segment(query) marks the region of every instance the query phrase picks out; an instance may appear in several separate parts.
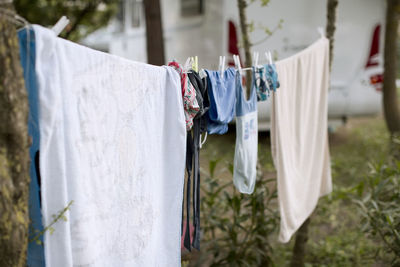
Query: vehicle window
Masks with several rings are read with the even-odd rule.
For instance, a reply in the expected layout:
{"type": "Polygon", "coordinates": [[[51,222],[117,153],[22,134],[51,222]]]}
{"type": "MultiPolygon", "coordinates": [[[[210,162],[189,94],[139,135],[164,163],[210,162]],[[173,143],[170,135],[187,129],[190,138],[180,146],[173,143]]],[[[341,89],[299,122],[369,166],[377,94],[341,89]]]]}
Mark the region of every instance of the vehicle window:
{"type": "Polygon", "coordinates": [[[181,0],[181,12],[182,16],[192,16],[199,15],[203,14],[203,0],[181,0]]]}

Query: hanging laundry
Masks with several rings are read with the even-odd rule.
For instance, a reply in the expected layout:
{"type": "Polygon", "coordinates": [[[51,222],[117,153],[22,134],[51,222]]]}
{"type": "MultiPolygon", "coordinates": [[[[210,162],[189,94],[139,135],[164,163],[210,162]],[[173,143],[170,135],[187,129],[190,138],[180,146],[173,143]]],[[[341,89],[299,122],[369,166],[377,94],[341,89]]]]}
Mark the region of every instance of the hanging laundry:
{"type": "Polygon", "coordinates": [[[249,98],[247,101],[245,98],[241,82],[242,78],[239,71],[236,72],[236,138],[234,161],[234,167],[233,182],[237,189],[242,193],[250,194],[253,192],[256,180],[257,151],[258,141],[257,103],[255,83],[254,68],[253,69],[253,82],[249,98]]]}
{"type": "Polygon", "coordinates": [[[255,77],[255,84],[257,96],[257,101],[265,101],[269,98],[270,94],[270,90],[268,86],[265,81],[264,72],[264,67],[260,68],[253,68],[254,74],[253,72],[253,77],[255,77]]]}
{"type": "Polygon", "coordinates": [[[269,90],[276,92],[277,88],[281,87],[278,79],[278,74],[276,70],[276,65],[274,64],[267,64],[263,67],[265,67],[266,73],[266,79],[268,86],[269,90]]]}
{"type": "Polygon", "coordinates": [[[20,52],[20,58],[24,73],[24,78],[29,102],[28,132],[33,141],[29,151],[30,159],[30,173],[29,196],[29,217],[30,221],[29,234],[29,239],[32,241],[28,243],[27,256],[27,266],[32,267],[45,267],[44,251],[43,246],[39,243],[44,241],[42,235],[37,236],[43,229],[42,218],[41,214],[40,185],[39,160],[39,146],[40,144],[38,104],[38,88],[35,70],[35,63],[36,59],[35,48],[35,35],[32,29],[25,28],[25,29],[19,31],[18,33],[20,52]],[[36,237],[39,242],[33,241],[36,237]]]}
{"type": "Polygon", "coordinates": [[[210,108],[208,112],[208,128],[207,130],[209,134],[225,134],[228,130],[228,123],[233,119],[234,115],[236,99],[235,78],[235,68],[229,68],[224,71],[222,77],[220,71],[214,71],[206,70],[207,76],[207,81],[210,103],[210,108]]]}
{"type": "Polygon", "coordinates": [[[186,168],[187,172],[186,191],[186,217],[182,216],[185,220],[183,229],[184,241],[184,247],[190,251],[192,246],[193,247],[200,250],[200,236],[201,232],[200,225],[200,140],[201,134],[207,131],[207,118],[205,115],[210,106],[207,88],[207,83],[205,78],[201,79],[199,74],[194,70],[190,70],[188,74],[189,79],[196,91],[196,97],[199,103],[200,109],[194,120],[193,128],[193,132],[188,132],[187,139],[186,168]],[[192,197],[193,201],[193,223],[190,225],[191,189],[191,177],[193,177],[192,197]],[[192,239],[191,234],[192,225],[194,229],[192,239]]]}
{"type": "Polygon", "coordinates": [[[36,40],[36,70],[39,88],[40,166],[42,182],[42,209],[44,225],[49,225],[53,219],[70,201],[74,202],[65,214],[67,221],[61,220],[54,224],[54,233],[45,232],[44,241],[46,266],[180,266],[180,229],[183,187],[186,132],[179,75],[171,67],[160,67],[134,62],[84,47],[56,37],[52,31],[39,26],[33,26],[36,40]]]}
{"type": "Polygon", "coordinates": [[[181,78],[181,85],[183,100],[184,111],[186,124],[186,130],[188,131],[192,128],[193,124],[193,120],[196,115],[200,109],[199,105],[196,98],[196,92],[192,85],[187,78],[187,74],[183,72],[183,70],[179,63],[173,61],[168,64],[168,66],[172,67],[177,71],[181,78]]]}
{"type": "Polygon", "coordinates": [[[271,124],[271,145],[274,162],[277,172],[278,196],[281,218],[279,238],[280,242],[288,242],[292,236],[314,210],[320,197],[330,193],[332,189],[329,150],[328,144],[327,105],[329,74],[329,40],[324,37],[303,51],[291,57],[278,62],[276,66],[280,81],[281,89],[273,94],[271,124]]]}
{"type": "Polygon", "coordinates": [[[271,91],[276,92],[277,88],[281,87],[280,86],[277,73],[275,64],[267,64],[260,68],[255,68],[254,73],[256,81],[255,86],[256,86],[257,96],[257,100],[260,101],[265,101],[270,97],[271,91]],[[264,75],[264,71],[265,69],[265,73],[264,75]]]}

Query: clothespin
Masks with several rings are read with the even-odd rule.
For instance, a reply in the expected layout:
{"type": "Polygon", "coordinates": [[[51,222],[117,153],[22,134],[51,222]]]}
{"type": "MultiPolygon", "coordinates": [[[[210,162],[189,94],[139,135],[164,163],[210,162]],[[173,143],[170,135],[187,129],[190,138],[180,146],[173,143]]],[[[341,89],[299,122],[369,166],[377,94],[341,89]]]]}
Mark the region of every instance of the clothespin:
{"type": "Polygon", "coordinates": [[[194,56],[196,57],[191,57],[192,63],[192,69],[197,72],[198,72],[198,56],[194,56]]]}
{"type": "Polygon", "coordinates": [[[239,69],[238,68],[238,63],[237,65],[236,55],[233,55],[234,65],[235,63],[235,68],[239,69]]]}
{"type": "Polygon", "coordinates": [[[271,57],[271,53],[272,52],[269,51],[265,52],[266,59],[268,60],[269,64],[273,64],[272,55],[271,57]]]}
{"type": "Polygon", "coordinates": [[[259,53],[257,52],[253,52],[254,65],[257,69],[258,65],[259,53]]]}
{"type": "Polygon", "coordinates": [[[55,34],[57,37],[60,34],[69,23],[70,21],[66,16],[62,16],[52,28],[52,30],[55,34]]]}
{"type": "Polygon", "coordinates": [[[225,56],[220,56],[219,59],[219,68],[218,68],[221,74],[222,79],[223,78],[224,72],[225,60],[225,56]]]}
{"type": "Polygon", "coordinates": [[[235,63],[235,65],[238,70],[240,74],[242,74],[242,70],[240,62],[240,59],[238,55],[233,55],[235,63]]]}
{"type": "Polygon", "coordinates": [[[324,38],[325,37],[325,33],[323,27],[318,27],[317,30],[320,35],[321,38],[324,38]]]}
{"type": "Polygon", "coordinates": [[[199,75],[202,80],[204,78],[207,77],[207,74],[205,70],[203,69],[202,68],[199,72],[199,75]]]}
{"type": "Polygon", "coordinates": [[[192,64],[192,57],[188,57],[184,65],[184,66],[183,70],[186,72],[190,69],[190,67],[192,64]]]}

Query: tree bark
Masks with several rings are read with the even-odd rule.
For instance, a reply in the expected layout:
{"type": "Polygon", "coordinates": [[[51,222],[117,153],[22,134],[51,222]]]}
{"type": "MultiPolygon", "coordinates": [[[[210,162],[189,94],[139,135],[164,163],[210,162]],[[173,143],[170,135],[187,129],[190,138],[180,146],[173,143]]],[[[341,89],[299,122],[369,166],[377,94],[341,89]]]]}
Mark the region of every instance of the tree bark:
{"type": "Polygon", "coordinates": [[[330,68],[331,68],[333,60],[333,55],[334,39],[334,35],[336,28],[336,16],[337,12],[336,12],[338,4],[338,0],[328,0],[327,5],[327,20],[326,31],[326,35],[330,42],[329,49],[329,64],[330,68]]]}
{"type": "Polygon", "coordinates": [[[392,136],[400,136],[400,113],[398,101],[396,84],[397,68],[397,42],[398,16],[396,9],[400,1],[396,0],[387,0],[386,22],[385,31],[384,61],[383,97],[383,103],[384,115],[387,127],[392,136]]]}
{"type": "Polygon", "coordinates": [[[146,35],[147,55],[148,63],[156,65],[165,65],[164,44],[161,13],[160,0],[144,0],[145,13],[146,23],[146,35]]]}
{"type": "Polygon", "coordinates": [[[306,264],[304,264],[305,249],[306,248],[305,244],[307,243],[308,239],[308,227],[310,222],[310,218],[308,218],[302,225],[297,232],[296,235],[295,245],[294,245],[292,258],[291,261],[291,267],[302,267],[306,264]]]}
{"type": "MultiPolygon", "coordinates": [[[[248,32],[248,26],[246,12],[247,5],[246,0],[238,0],[238,7],[239,13],[240,25],[242,36],[243,47],[245,52],[245,66],[247,67],[251,67],[252,65],[252,61],[250,49],[251,48],[251,44],[248,32]]],[[[251,72],[247,72],[246,79],[246,88],[247,86],[246,94],[249,98],[251,89],[252,79],[251,72]]]]}
{"type": "MultiPolygon", "coordinates": [[[[0,122],[0,233],[0,266],[26,266],[26,252],[28,241],[28,229],[29,217],[28,213],[29,159],[28,149],[29,145],[27,128],[28,108],[27,96],[22,73],[19,57],[19,49],[15,26],[8,21],[4,16],[0,14],[0,122]]],[[[0,5],[10,10],[14,10],[11,5],[0,5]]]]}

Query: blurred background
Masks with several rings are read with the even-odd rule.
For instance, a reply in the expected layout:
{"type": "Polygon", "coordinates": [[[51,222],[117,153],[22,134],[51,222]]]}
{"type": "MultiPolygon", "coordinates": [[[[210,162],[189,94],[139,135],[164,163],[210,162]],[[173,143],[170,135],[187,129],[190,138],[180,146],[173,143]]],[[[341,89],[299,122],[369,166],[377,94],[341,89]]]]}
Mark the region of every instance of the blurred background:
{"type": "MultiPolygon", "coordinates": [[[[17,11],[31,22],[46,25],[53,25],[62,15],[66,15],[72,21],[61,36],[99,50],[141,62],[148,62],[148,54],[153,57],[153,64],[162,65],[174,59],[183,64],[189,56],[198,56],[200,68],[217,69],[219,56],[227,56],[226,65],[233,65],[232,55],[239,54],[244,65],[245,61],[245,49],[241,38],[239,12],[236,0],[173,0],[149,1],[148,7],[149,13],[159,8],[158,16],[150,15],[155,22],[150,25],[146,35],[146,10],[143,0],[71,1],[17,0],[15,4],[17,11]],[[147,51],[146,43],[153,43],[151,53],[147,51]]],[[[329,118],[332,129],[343,123],[350,116],[378,114],[381,110],[382,95],[383,53],[385,13],[385,2],[376,0],[341,1],[337,8],[337,13],[334,52],[329,100],[329,118]]],[[[283,0],[259,1],[251,0],[246,8],[248,31],[250,42],[250,53],[257,51],[261,55],[259,63],[266,63],[265,52],[272,51],[275,61],[291,56],[310,45],[320,37],[318,26],[324,29],[327,24],[327,1],[315,0],[283,0]]],[[[269,102],[259,104],[259,126],[261,130],[268,130],[270,111],[269,102]]]]}

